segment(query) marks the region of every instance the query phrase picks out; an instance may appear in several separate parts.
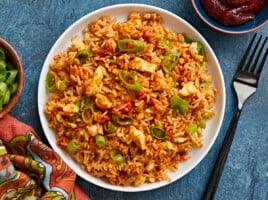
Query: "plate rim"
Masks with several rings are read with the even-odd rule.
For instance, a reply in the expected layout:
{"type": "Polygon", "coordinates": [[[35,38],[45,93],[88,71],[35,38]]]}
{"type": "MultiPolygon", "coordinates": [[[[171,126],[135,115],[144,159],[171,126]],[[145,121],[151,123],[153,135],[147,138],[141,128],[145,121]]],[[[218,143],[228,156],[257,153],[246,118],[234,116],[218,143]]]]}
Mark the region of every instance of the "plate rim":
{"type": "MultiPolygon", "coordinates": [[[[48,53],[43,63],[39,78],[38,87],[37,101],[38,107],[38,113],[41,125],[45,136],[53,150],[56,151],[66,164],[80,177],[84,180],[90,183],[109,190],[125,192],[136,192],[147,191],[157,189],[168,185],[182,178],[200,164],[200,163],[205,157],[211,149],[215,141],[219,134],[220,130],[222,126],[224,115],[226,102],[226,98],[225,85],[224,79],[220,64],[216,55],[214,51],[208,42],[203,35],[188,22],[180,16],[175,14],[170,11],[164,9],[153,5],[137,3],[122,3],[103,7],[90,12],[79,18],[72,23],[65,29],[54,43],[48,53]],[[44,124],[44,120],[46,120],[44,112],[44,104],[40,105],[41,104],[39,100],[42,94],[41,92],[44,85],[44,74],[48,68],[48,64],[52,61],[48,59],[54,55],[55,55],[54,50],[63,38],[78,24],[88,18],[87,24],[91,21],[89,18],[100,13],[106,12],[107,10],[116,9],[122,8],[123,7],[130,7],[141,8],[145,9],[149,11],[156,12],[161,15],[163,13],[176,19],[176,23],[182,23],[194,32],[205,44],[209,48],[213,58],[216,63],[218,72],[220,79],[219,81],[220,83],[222,95],[221,98],[222,104],[218,121],[218,125],[212,138],[210,144],[206,148],[206,150],[199,159],[197,159],[195,163],[182,174],[178,178],[173,179],[169,182],[165,181],[162,181],[154,183],[148,183],[149,187],[142,187],[143,185],[137,186],[117,186],[107,183],[104,185],[99,182],[94,181],[84,177],[74,169],[74,167],[67,162],[66,158],[61,156],[61,153],[56,150],[60,148],[54,147],[56,146],[48,136],[46,129],[51,129],[44,124]]],[[[86,172],[85,172],[88,176],[94,179],[100,179],[93,176],[86,172]]],[[[76,32],[80,32],[83,30],[79,30],[76,32]]],[[[63,46],[61,49],[64,50],[63,46]]],[[[69,41],[66,42],[69,43],[69,41]]]]}

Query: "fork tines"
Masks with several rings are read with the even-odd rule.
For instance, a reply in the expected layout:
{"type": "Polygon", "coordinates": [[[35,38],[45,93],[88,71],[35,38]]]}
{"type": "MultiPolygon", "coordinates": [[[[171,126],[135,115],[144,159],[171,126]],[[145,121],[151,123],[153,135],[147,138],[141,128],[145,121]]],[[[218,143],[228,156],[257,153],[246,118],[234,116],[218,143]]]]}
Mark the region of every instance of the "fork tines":
{"type": "Polygon", "coordinates": [[[245,54],[244,54],[242,59],[238,66],[237,73],[246,75],[253,76],[257,79],[258,79],[263,68],[268,54],[268,50],[267,43],[268,37],[265,37],[261,35],[257,37],[257,34],[254,34],[254,35],[246,50],[245,54]]]}

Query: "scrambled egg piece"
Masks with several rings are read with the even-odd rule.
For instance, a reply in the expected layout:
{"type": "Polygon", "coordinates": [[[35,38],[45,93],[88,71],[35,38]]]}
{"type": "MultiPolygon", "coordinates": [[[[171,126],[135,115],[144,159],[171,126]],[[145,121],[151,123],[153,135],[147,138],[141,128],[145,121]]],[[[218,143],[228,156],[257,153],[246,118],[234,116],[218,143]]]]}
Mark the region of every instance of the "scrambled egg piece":
{"type": "Polygon", "coordinates": [[[101,94],[97,94],[96,97],[95,102],[97,106],[98,107],[102,109],[108,109],[112,107],[112,102],[105,96],[101,94]]]}
{"type": "Polygon", "coordinates": [[[80,49],[85,49],[86,47],[84,43],[81,38],[77,35],[76,35],[72,37],[71,40],[73,46],[77,49],[82,50],[80,49]]]}
{"type": "Polygon", "coordinates": [[[166,141],[165,144],[166,149],[171,150],[176,150],[176,148],[170,141],[166,141]]]}
{"type": "Polygon", "coordinates": [[[198,54],[197,46],[197,42],[192,42],[189,47],[189,50],[192,55],[197,54],[198,54]]]}
{"type": "Polygon", "coordinates": [[[93,125],[86,126],[87,131],[91,136],[95,136],[99,134],[103,134],[103,129],[101,125],[97,124],[93,124],[93,125]]]}
{"type": "Polygon", "coordinates": [[[91,79],[86,87],[87,88],[86,93],[87,96],[95,95],[101,90],[100,85],[104,76],[104,75],[106,72],[105,68],[101,66],[98,66],[93,75],[92,81],[91,79]]]}
{"type": "Polygon", "coordinates": [[[63,111],[69,113],[75,113],[79,112],[79,107],[75,104],[71,103],[69,104],[68,104],[63,107],[63,111]]]}
{"type": "Polygon", "coordinates": [[[197,90],[193,82],[188,82],[184,84],[183,88],[179,90],[179,94],[181,94],[183,96],[188,96],[197,92],[197,90]]]}
{"type": "Polygon", "coordinates": [[[129,139],[135,142],[142,150],[146,149],[145,138],[145,136],[142,131],[141,131],[137,129],[133,126],[130,126],[129,135],[129,139]]]}
{"type": "Polygon", "coordinates": [[[92,80],[93,84],[98,85],[100,84],[102,80],[105,73],[105,68],[101,66],[97,67],[97,68],[94,73],[93,78],[92,80]]]}
{"type": "Polygon", "coordinates": [[[194,58],[195,59],[198,61],[202,61],[203,60],[203,56],[198,54],[200,53],[199,50],[199,44],[196,42],[194,42],[190,44],[189,49],[189,50],[191,54],[194,58]]]}
{"type": "Polygon", "coordinates": [[[133,66],[135,66],[135,70],[136,69],[143,72],[155,73],[155,72],[157,68],[157,64],[151,63],[141,58],[137,57],[136,56],[132,62],[133,66]]]}

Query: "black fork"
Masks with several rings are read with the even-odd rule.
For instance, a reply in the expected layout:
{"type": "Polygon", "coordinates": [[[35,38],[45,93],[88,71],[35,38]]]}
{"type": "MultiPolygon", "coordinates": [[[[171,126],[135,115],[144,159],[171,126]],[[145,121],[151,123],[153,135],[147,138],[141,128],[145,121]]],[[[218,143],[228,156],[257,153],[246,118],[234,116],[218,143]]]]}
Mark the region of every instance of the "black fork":
{"type": "Polygon", "coordinates": [[[246,50],[246,51],[239,64],[236,72],[233,79],[233,86],[237,97],[238,103],[225,137],[220,151],[217,159],[205,193],[203,197],[204,200],[213,200],[224,166],[226,160],[232,143],[237,125],[238,120],[243,106],[247,99],[253,94],[254,94],[257,88],[259,79],[266,60],[268,54],[267,41],[267,37],[259,36],[259,39],[257,39],[257,34],[255,34],[246,50]]]}

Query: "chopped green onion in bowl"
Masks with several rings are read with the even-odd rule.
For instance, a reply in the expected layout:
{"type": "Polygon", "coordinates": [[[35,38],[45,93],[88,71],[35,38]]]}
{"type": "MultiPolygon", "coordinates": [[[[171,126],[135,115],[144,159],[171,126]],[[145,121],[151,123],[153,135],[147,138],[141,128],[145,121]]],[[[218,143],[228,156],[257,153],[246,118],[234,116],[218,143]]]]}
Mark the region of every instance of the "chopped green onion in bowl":
{"type": "Polygon", "coordinates": [[[0,39],[0,118],[1,118],[11,110],[15,105],[22,91],[24,80],[24,75],[23,71],[22,64],[19,57],[14,49],[8,42],[1,38],[0,39]]]}

